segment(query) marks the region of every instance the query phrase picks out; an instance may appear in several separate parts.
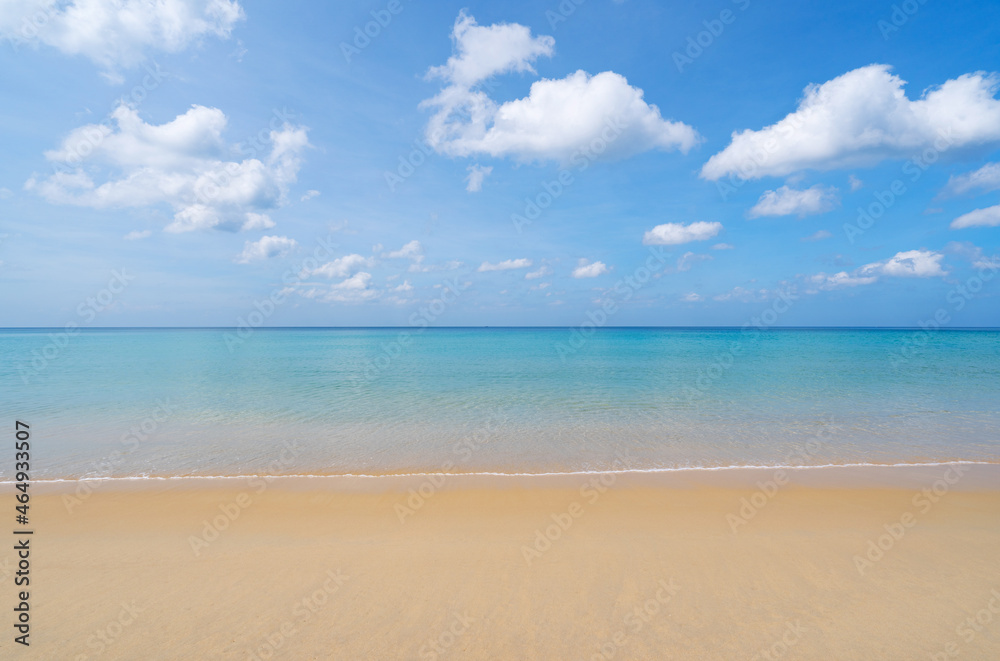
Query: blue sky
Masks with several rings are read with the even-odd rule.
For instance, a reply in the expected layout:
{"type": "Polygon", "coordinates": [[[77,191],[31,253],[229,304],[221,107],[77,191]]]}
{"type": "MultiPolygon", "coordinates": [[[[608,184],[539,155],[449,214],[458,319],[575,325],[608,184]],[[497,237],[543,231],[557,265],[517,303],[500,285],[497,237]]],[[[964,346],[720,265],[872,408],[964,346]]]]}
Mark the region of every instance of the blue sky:
{"type": "Polygon", "coordinates": [[[983,2],[757,2],[665,3],[636,0],[532,3],[261,3],[243,0],[167,0],[156,10],[126,1],[127,17],[105,0],[15,0],[0,9],[3,157],[0,164],[0,261],[4,326],[231,326],[246,320],[267,325],[577,325],[604,314],[608,325],[743,325],[767,311],[775,325],[917,325],[944,311],[949,326],[999,326],[1000,208],[1000,5],[983,2]]]}

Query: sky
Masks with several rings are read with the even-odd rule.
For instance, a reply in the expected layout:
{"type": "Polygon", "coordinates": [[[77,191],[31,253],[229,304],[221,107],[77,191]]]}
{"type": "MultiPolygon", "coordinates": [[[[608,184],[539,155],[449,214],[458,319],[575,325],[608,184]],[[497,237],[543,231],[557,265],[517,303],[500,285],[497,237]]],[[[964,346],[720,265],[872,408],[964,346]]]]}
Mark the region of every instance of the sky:
{"type": "Polygon", "coordinates": [[[929,0],[817,2],[588,0],[487,3],[386,0],[347,3],[228,0],[5,0],[0,3],[0,326],[636,326],[1000,326],[1000,7],[998,3],[929,0]]]}

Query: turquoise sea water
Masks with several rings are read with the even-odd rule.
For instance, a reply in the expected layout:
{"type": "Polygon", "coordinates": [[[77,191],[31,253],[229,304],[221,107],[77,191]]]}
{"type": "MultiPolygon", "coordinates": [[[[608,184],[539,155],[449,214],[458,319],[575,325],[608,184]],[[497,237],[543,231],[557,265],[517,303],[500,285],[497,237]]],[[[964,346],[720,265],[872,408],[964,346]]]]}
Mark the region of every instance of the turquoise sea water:
{"type": "MultiPolygon", "coordinates": [[[[371,474],[421,472],[539,473],[615,469],[867,463],[915,463],[956,460],[1000,462],[1000,331],[653,329],[601,329],[587,335],[572,329],[410,329],[259,329],[242,338],[225,329],[93,329],[68,337],[53,329],[0,330],[0,398],[12,439],[15,418],[32,425],[35,478],[275,474],[371,474]]],[[[4,461],[0,475],[9,480],[9,462],[4,461]]]]}

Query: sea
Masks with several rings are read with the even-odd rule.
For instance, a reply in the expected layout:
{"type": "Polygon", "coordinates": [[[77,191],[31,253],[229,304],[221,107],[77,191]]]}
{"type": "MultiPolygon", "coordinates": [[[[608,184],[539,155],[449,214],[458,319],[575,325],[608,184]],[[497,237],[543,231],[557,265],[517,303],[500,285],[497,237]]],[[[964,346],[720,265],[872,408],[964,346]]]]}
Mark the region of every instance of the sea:
{"type": "MultiPolygon", "coordinates": [[[[545,474],[614,471],[718,470],[726,467],[931,464],[954,461],[1000,463],[1000,330],[723,328],[376,328],[8,329],[0,330],[0,402],[12,449],[18,420],[31,429],[33,480],[272,475],[375,475],[432,473],[545,474]]],[[[13,479],[12,461],[0,461],[0,481],[13,479]]]]}

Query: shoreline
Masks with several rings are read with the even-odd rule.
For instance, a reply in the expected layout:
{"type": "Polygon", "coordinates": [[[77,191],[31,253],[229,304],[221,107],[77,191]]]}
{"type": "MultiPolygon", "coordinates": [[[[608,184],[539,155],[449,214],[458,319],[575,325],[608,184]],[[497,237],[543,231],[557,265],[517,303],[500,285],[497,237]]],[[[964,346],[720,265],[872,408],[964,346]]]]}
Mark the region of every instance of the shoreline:
{"type": "MultiPolygon", "coordinates": [[[[82,484],[106,484],[113,488],[143,490],[162,485],[172,488],[222,488],[241,481],[264,481],[268,484],[281,484],[297,490],[312,487],[337,491],[395,491],[428,481],[441,482],[440,488],[545,488],[569,486],[583,479],[611,475],[623,485],[668,488],[745,488],[766,477],[781,474],[787,485],[820,488],[896,488],[919,487],[951,467],[961,467],[962,477],[953,487],[960,490],[1000,490],[1000,462],[960,461],[884,464],[854,463],[850,464],[694,467],[531,473],[469,472],[423,472],[376,474],[273,474],[93,477],[41,479],[32,480],[32,486],[46,493],[63,492],[82,484]]],[[[15,482],[0,480],[0,493],[13,491],[15,482]]]]}

